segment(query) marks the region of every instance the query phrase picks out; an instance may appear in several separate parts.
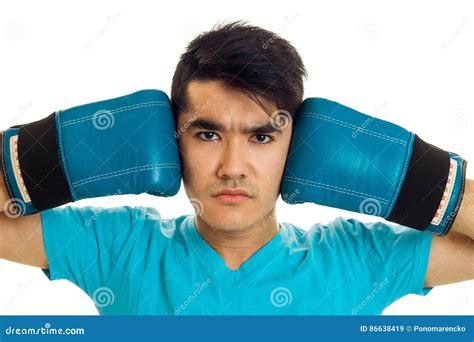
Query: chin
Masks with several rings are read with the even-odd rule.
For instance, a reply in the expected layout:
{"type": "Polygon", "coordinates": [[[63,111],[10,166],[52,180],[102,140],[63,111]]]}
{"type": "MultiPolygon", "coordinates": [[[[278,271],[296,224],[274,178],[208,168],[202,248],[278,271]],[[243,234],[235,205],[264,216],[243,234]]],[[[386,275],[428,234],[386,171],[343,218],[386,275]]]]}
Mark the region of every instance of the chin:
{"type": "Polygon", "coordinates": [[[220,212],[215,215],[209,215],[208,217],[204,217],[208,215],[204,215],[203,220],[210,226],[219,231],[228,231],[226,232],[234,231],[238,231],[243,230],[250,226],[254,221],[251,216],[251,215],[243,213],[232,213],[228,211],[226,212],[220,212]]]}

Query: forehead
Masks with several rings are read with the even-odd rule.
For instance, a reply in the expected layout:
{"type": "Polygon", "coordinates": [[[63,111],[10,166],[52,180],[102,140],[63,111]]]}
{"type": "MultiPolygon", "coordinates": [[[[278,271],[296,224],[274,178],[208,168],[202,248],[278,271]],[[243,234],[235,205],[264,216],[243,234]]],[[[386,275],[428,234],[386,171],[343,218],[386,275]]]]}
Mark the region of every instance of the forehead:
{"type": "MultiPolygon", "coordinates": [[[[180,119],[186,120],[198,117],[207,118],[217,120],[226,125],[244,124],[269,121],[270,117],[268,113],[254,101],[242,92],[233,89],[221,81],[200,81],[194,80],[188,83],[187,90],[188,110],[180,115],[180,119]]],[[[272,111],[276,110],[276,106],[262,100],[266,107],[272,111]]]]}

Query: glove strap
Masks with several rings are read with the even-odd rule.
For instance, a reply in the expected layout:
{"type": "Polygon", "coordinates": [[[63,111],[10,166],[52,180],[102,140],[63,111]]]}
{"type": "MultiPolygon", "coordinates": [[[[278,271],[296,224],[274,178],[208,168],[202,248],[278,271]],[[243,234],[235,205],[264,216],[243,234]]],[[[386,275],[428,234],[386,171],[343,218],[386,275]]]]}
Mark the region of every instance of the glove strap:
{"type": "Polygon", "coordinates": [[[46,118],[27,124],[12,127],[5,132],[5,145],[2,155],[5,167],[6,179],[7,186],[14,197],[23,202],[26,211],[22,214],[29,214],[55,207],[73,201],[60,158],[56,133],[55,112],[46,118]]]}
{"type": "Polygon", "coordinates": [[[461,202],[464,190],[465,174],[465,168],[466,162],[458,156],[427,143],[415,135],[409,164],[399,193],[398,197],[390,214],[386,219],[418,230],[426,230],[439,235],[447,234],[455,218],[461,202]]]}

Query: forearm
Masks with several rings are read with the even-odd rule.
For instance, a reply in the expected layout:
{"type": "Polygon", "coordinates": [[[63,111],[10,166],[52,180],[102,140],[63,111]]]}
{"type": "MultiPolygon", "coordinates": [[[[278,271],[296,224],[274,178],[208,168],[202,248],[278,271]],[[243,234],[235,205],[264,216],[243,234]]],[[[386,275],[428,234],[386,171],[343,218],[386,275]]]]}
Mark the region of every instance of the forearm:
{"type": "Polygon", "coordinates": [[[463,234],[469,237],[474,240],[474,180],[471,179],[467,179],[464,194],[459,211],[451,229],[451,232],[455,232],[463,234]]]}

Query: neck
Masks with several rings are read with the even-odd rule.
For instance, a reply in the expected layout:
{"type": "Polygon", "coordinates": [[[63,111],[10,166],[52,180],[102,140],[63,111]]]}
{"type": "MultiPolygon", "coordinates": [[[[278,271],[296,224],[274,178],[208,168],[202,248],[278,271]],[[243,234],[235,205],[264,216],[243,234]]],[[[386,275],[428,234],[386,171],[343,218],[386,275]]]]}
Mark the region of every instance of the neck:
{"type": "Polygon", "coordinates": [[[279,233],[280,228],[273,211],[263,219],[244,229],[233,231],[218,231],[204,222],[200,216],[196,216],[196,228],[205,241],[223,258],[227,267],[233,270],[237,270],[248,259],[279,233]]]}

